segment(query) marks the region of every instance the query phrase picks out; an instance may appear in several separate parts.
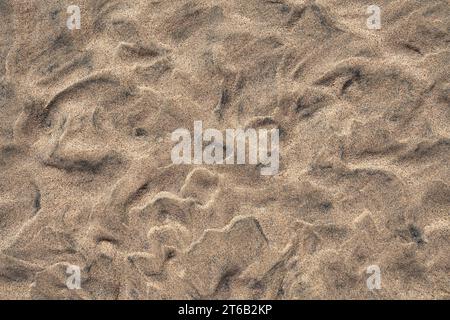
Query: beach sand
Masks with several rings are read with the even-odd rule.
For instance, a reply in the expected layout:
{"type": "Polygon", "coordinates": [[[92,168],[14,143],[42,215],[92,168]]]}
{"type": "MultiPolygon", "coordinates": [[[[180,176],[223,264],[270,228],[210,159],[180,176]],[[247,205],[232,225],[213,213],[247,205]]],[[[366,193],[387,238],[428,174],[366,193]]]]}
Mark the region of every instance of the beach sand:
{"type": "Polygon", "coordinates": [[[446,0],[304,0],[191,0],[76,0],[0,0],[0,299],[450,299],[450,3],[446,0]],[[180,127],[193,131],[194,121],[202,121],[204,127],[224,131],[229,128],[280,129],[280,155],[278,175],[261,176],[259,165],[176,165],[171,161],[171,133],[180,127]],[[68,29],[68,5],[80,6],[81,29],[68,29]],[[381,29],[370,29],[367,24],[369,5],[380,7],[381,29]],[[72,282],[77,267],[80,283],[72,282]]]}

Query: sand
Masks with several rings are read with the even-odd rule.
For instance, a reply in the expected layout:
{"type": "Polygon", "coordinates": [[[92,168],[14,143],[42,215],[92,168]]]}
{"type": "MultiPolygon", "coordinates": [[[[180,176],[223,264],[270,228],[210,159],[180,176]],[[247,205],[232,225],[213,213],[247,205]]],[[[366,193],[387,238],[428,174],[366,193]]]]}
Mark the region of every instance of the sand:
{"type": "Polygon", "coordinates": [[[291,0],[190,0],[79,0],[75,3],[64,0],[0,0],[0,299],[450,299],[450,65],[450,5],[448,0],[321,0],[313,1],[291,0]],[[171,162],[171,133],[178,128],[192,129],[194,121],[203,121],[204,126],[222,131],[228,128],[280,129],[280,166],[278,175],[261,176],[258,165],[176,165],[171,162]],[[76,3],[81,9],[81,29],[67,29],[67,7],[76,3]],[[368,28],[367,6],[375,4],[381,8],[381,30],[368,28]],[[79,267],[80,283],[73,288],[73,266],[79,267]],[[378,267],[380,283],[370,289],[371,278],[378,267]]]}

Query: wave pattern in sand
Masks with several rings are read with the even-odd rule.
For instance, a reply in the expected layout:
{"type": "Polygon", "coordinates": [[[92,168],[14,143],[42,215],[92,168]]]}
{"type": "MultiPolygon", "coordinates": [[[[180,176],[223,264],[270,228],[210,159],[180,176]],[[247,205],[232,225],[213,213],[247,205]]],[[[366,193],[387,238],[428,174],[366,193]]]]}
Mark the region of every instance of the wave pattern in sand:
{"type": "Polygon", "coordinates": [[[336,298],[387,299],[450,298],[450,160],[450,6],[447,0],[376,0],[382,11],[382,29],[368,30],[366,9],[373,1],[301,0],[146,1],[80,0],[81,30],[68,30],[66,25],[68,0],[7,0],[0,3],[0,299],[191,299],[210,298],[287,299],[336,298]],[[178,128],[191,128],[198,119],[210,128],[278,128],[280,132],[280,173],[275,176],[260,176],[258,165],[175,165],[170,162],[171,132],[178,128]],[[373,264],[381,268],[382,290],[367,290],[367,268],[373,264]],[[81,290],[70,290],[66,285],[68,265],[81,267],[81,290]]]}

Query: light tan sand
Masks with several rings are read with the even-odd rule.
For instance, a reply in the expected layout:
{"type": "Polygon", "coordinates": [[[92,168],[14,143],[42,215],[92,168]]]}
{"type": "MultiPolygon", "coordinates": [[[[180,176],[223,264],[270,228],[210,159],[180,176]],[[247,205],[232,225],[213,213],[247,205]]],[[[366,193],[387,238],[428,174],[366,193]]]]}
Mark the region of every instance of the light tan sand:
{"type": "Polygon", "coordinates": [[[281,299],[450,299],[450,82],[450,5],[448,0],[322,0],[312,1],[290,0],[190,0],[76,0],[0,0],[0,299],[214,299],[218,298],[281,299]],[[172,130],[185,127],[191,130],[196,119],[209,128],[272,127],[280,128],[280,174],[262,177],[256,165],[173,165],[170,158],[172,130]],[[66,27],[67,7],[73,3],[81,7],[81,30],[70,30],[66,27]],[[371,30],[366,25],[368,5],[380,6],[382,30],[371,30]],[[380,266],[381,289],[368,290],[368,266],[380,266]],[[82,289],[69,289],[67,267],[80,266],[82,289]]]}

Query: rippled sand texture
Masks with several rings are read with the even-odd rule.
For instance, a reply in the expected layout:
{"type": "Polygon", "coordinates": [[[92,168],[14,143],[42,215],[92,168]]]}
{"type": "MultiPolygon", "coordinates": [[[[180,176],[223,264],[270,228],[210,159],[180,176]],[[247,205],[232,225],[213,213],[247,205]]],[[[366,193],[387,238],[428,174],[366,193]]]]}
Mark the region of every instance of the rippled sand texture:
{"type": "Polygon", "coordinates": [[[0,299],[208,299],[212,298],[289,299],[400,299],[450,299],[450,80],[450,5],[448,1],[335,0],[309,1],[293,0],[151,1],[80,0],[82,30],[69,31],[66,25],[68,0],[1,0],[0,11],[0,299]],[[203,120],[204,128],[273,127],[280,128],[280,174],[261,177],[258,165],[206,166],[172,165],[170,132],[181,127],[192,129],[194,120],[203,120]],[[368,4],[381,6],[382,30],[369,30],[366,25],[368,4]],[[377,264],[381,270],[382,290],[368,290],[366,268],[377,264]],[[81,290],[68,290],[66,283],[68,265],[81,266],[81,290]]]}

